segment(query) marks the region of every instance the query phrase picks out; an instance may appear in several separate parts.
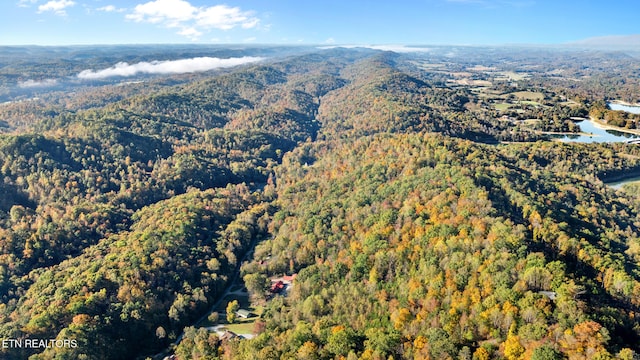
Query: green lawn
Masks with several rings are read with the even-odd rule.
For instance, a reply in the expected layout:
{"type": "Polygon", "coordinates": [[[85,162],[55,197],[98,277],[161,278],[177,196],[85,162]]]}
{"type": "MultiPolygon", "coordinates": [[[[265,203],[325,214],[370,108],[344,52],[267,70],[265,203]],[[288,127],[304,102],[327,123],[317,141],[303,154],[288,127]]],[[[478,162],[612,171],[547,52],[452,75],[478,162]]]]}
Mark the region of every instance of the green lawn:
{"type": "Polygon", "coordinates": [[[524,100],[520,101],[519,100],[519,104],[532,105],[538,106],[542,106],[542,104],[536,101],[524,100]]]}
{"type": "Polygon", "coordinates": [[[569,106],[569,107],[573,108],[581,106],[582,105],[574,101],[570,100],[567,101],[558,103],[560,104],[559,105],[569,106]]]}
{"type": "Polygon", "coordinates": [[[234,332],[238,334],[249,334],[253,333],[253,332],[255,321],[259,318],[255,317],[253,318],[247,319],[246,322],[239,322],[232,324],[228,324],[223,327],[227,329],[228,330],[234,332]]]}
{"type": "Polygon", "coordinates": [[[496,110],[503,111],[507,110],[513,106],[515,105],[511,104],[505,103],[501,103],[499,104],[495,104],[494,106],[496,110]]]}
{"type": "Polygon", "coordinates": [[[222,317],[218,323],[212,323],[207,320],[198,325],[201,327],[211,327],[217,325],[222,325],[218,330],[224,331],[226,330],[234,332],[238,334],[252,334],[254,329],[255,323],[259,318],[259,316],[255,316],[247,319],[237,319],[235,323],[231,324],[226,324],[226,319],[222,319],[222,317]]]}
{"type": "Polygon", "coordinates": [[[524,100],[520,100],[512,104],[508,103],[502,103],[494,104],[495,109],[500,111],[504,111],[521,105],[540,106],[544,106],[544,105],[536,101],[524,100]]]}
{"type": "Polygon", "coordinates": [[[231,324],[228,326],[242,325],[246,323],[251,325],[261,316],[264,311],[264,307],[259,305],[253,306],[250,302],[249,296],[247,295],[239,296],[234,294],[226,297],[214,311],[219,312],[219,318],[217,323],[213,323],[207,319],[210,313],[198,325],[202,327],[208,327],[226,323],[226,307],[229,302],[234,300],[238,300],[241,309],[246,309],[251,311],[255,316],[248,319],[237,319],[237,324],[231,324]]]}

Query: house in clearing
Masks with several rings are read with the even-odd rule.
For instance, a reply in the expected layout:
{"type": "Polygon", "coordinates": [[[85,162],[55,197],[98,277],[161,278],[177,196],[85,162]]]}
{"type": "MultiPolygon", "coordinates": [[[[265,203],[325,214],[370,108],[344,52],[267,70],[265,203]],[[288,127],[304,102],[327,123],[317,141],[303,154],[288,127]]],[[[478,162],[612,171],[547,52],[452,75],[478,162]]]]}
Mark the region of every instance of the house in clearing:
{"type": "Polygon", "coordinates": [[[278,278],[271,278],[271,286],[270,291],[272,294],[276,294],[280,293],[284,290],[288,291],[293,285],[293,282],[297,276],[297,274],[290,275],[286,275],[278,278]]]}
{"type": "Polygon", "coordinates": [[[243,309],[239,309],[236,313],[237,316],[244,319],[248,319],[252,314],[249,310],[243,309]]]}

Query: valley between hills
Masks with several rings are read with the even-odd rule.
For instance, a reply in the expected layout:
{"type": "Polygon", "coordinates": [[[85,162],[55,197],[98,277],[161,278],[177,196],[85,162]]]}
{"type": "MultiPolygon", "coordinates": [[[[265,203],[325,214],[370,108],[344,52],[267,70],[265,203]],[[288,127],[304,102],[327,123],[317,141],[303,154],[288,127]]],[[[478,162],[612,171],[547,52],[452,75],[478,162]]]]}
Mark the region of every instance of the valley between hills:
{"type": "Polygon", "coordinates": [[[0,273],[0,357],[12,359],[312,359],[634,359],[640,355],[640,184],[632,180],[616,189],[608,183],[640,176],[640,146],[632,143],[639,126],[640,114],[611,108],[616,101],[632,105],[640,102],[640,59],[620,52],[522,48],[444,47],[398,52],[362,48],[261,46],[234,47],[170,46],[108,47],[4,47],[0,59],[0,273]],[[213,70],[175,73],[117,73],[116,62],[151,63],[163,56],[170,61],[208,57],[230,60],[213,70]],[[585,128],[592,121],[618,131],[597,134],[585,128]]]}

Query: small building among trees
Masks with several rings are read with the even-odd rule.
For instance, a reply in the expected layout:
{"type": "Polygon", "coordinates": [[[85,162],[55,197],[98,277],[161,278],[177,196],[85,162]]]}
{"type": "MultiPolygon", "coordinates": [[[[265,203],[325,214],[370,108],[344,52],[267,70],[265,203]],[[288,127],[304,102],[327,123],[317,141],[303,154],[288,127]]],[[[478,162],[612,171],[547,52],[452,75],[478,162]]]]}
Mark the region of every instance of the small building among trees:
{"type": "Polygon", "coordinates": [[[239,309],[236,313],[236,314],[239,318],[248,319],[252,314],[249,310],[243,309],[239,309]]]}
{"type": "Polygon", "coordinates": [[[280,293],[285,287],[285,285],[283,281],[278,281],[273,283],[270,289],[270,292],[274,294],[280,293]]]}

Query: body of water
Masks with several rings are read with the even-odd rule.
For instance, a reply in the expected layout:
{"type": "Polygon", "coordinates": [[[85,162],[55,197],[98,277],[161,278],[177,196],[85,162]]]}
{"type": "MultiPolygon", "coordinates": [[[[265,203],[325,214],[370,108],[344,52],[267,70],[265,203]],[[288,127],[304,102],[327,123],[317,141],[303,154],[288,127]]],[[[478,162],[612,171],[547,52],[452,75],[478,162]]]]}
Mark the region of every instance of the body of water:
{"type": "Polygon", "coordinates": [[[629,112],[630,113],[636,114],[640,114],[640,106],[634,106],[626,105],[615,103],[608,103],[609,108],[612,110],[629,112]]]}
{"type": "Polygon", "coordinates": [[[576,123],[580,126],[580,127],[583,134],[577,134],[561,135],[557,136],[561,141],[568,142],[580,142],[584,143],[605,142],[622,142],[630,139],[639,138],[640,136],[615,130],[606,130],[598,127],[590,120],[586,119],[576,123]]]}
{"type": "MultiPolygon", "coordinates": [[[[563,135],[558,137],[562,140],[560,141],[571,142],[593,143],[596,142],[621,142],[635,138],[640,138],[640,136],[615,130],[609,130],[600,128],[591,120],[586,119],[578,122],[579,125],[583,134],[569,135],[563,135]]],[[[631,113],[640,114],[640,107],[636,106],[631,106],[613,103],[609,103],[608,106],[613,110],[619,110],[626,111],[631,113]]],[[[617,189],[628,183],[640,181],[640,176],[630,176],[631,177],[606,184],[617,189]]]]}
{"type": "MultiPolygon", "coordinates": [[[[634,106],[626,105],[615,103],[608,103],[609,108],[612,110],[629,112],[635,114],[640,114],[640,106],[634,106]]],[[[629,178],[619,181],[608,183],[606,184],[613,188],[617,189],[621,188],[625,184],[635,182],[640,182],[640,176],[634,176],[629,178]]]]}
{"type": "Polygon", "coordinates": [[[611,182],[605,184],[612,188],[616,189],[620,189],[624,184],[636,182],[640,182],[640,176],[636,176],[628,178],[620,181],[611,182]]]}

